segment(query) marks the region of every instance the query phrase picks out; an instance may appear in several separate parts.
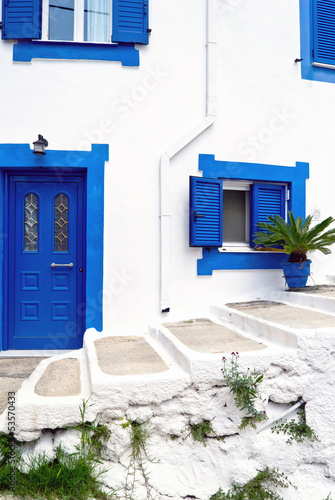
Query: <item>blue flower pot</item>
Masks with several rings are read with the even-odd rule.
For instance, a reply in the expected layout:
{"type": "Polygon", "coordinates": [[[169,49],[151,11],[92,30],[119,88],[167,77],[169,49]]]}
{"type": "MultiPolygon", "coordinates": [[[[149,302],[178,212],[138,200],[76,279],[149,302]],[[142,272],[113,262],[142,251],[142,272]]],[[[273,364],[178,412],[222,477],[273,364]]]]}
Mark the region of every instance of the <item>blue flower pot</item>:
{"type": "Polygon", "coordinates": [[[298,288],[305,287],[307,282],[308,277],[310,274],[310,268],[311,260],[300,263],[288,262],[289,261],[281,262],[282,269],[283,267],[284,277],[289,288],[298,288]]]}

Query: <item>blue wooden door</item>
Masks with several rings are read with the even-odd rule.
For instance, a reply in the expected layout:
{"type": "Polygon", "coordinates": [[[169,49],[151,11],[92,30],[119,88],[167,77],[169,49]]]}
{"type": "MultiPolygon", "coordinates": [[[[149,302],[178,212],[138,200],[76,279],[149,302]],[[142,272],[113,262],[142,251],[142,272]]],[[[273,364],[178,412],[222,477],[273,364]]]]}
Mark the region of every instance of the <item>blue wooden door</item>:
{"type": "Polygon", "coordinates": [[[9,177],[9,243],[8,276],[9,280],[8,321],[9,330],[8,341],[8,349],[72,349],[81,347],[85,323],[85,299],[84,295],[85,257],[85,247],[83,178],[65,178],[60,183],[57,177],[27,176],[14,175],[9,177]]]}

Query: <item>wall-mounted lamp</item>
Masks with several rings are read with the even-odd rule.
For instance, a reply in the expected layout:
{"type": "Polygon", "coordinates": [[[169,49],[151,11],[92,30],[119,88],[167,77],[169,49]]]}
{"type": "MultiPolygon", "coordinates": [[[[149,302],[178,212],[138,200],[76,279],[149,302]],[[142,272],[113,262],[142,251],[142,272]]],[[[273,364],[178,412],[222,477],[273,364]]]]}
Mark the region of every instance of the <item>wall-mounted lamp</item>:
{"type": "Polygon", "coordinates": [[[38,140],[34,142],[33,141],[34,149],[33,153],[38,156],[42,156],[46,154],[45,151],[45,147],[49,146],[48,145],[48,142],[43,136],[39,134],[38,136],[38,140]]]}

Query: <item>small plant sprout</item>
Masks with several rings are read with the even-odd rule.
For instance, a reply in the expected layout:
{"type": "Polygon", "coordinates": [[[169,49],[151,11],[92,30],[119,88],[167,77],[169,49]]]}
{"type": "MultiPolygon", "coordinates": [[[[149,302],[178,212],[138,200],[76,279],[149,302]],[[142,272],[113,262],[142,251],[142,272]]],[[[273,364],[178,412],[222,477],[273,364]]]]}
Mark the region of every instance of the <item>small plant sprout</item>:
{"type": "MultiPolygon", "coordinates": [[[[191,435],[194,440],[200,442],[206,447],[205,438],[214,438],[221,441],[224,441],[224,437],[216,434],[212,427],[211,421],[205,420],[197,424],[189,424],[189,431],[187,435],[182,439],[185,440],[191,435]]],[[[183,433],[188,429],[186,429],[181,432],[183,433]]]]}
{"type": "Polygon", "coordinates": [[[227,359],[224,357],[222,358],[224,366],[222,369],[222,373],[225,381],[230,390],[230,392],[234,394],[234,400],[236,405],[241,411],[246,410],[246,414],[242,419],[239,429],[243,429],[249,425],[255,429],[257,423],[268,419],[266,411],[258,411],[255,407],[256,400],[261,398],[258,387],[263,379],[263,374],[259,371],[255,369],[251,370],[249,367],[245,373],[239,368],[238,364],[239,352],[232,352],[231,357],[230,364],[227,363],[227,359]]]}

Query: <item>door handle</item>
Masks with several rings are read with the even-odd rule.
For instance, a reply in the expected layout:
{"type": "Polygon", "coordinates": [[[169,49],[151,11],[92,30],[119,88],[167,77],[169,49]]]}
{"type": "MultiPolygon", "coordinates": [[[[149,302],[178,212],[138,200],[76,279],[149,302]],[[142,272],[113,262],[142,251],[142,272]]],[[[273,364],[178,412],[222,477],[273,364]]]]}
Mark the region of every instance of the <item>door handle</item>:
{"type": "Polygon", "coordinates": [[[61,264],[51,263],[51,267],[53,268],[58,267],[68,267],[73,268],[74,266],[74,265],[72,262],[68,264],[61,264]]]}

